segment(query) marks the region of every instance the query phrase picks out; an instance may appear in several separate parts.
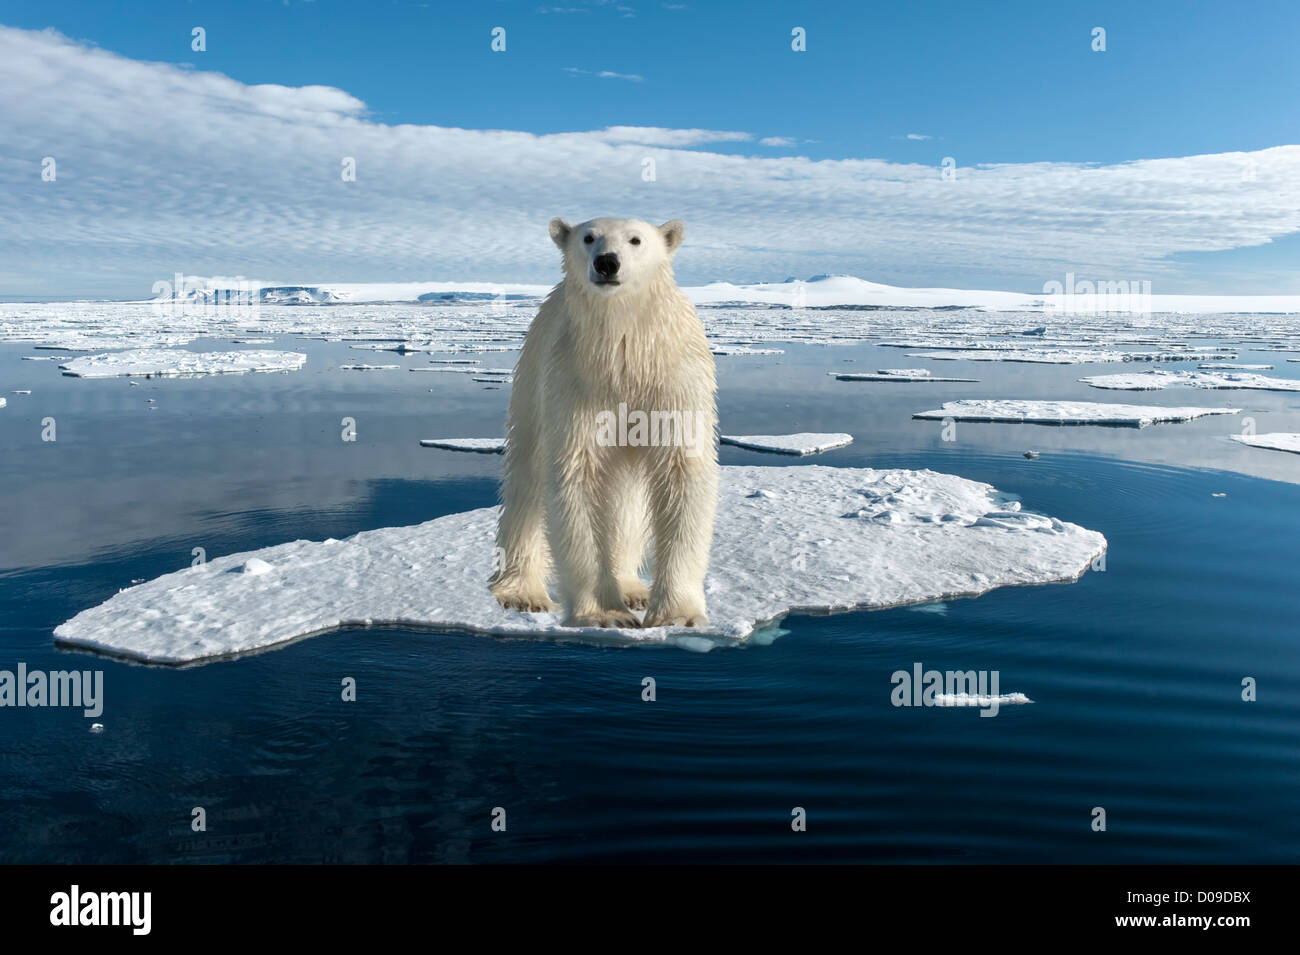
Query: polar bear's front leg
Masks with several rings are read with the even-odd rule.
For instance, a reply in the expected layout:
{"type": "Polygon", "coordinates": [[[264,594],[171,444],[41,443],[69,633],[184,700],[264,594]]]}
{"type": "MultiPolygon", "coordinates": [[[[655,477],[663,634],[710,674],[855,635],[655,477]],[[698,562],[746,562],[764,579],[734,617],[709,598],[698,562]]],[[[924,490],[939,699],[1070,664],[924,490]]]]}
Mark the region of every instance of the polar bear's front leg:
{"type": "Polygon", "coordinates": [[[609,552],[602,556],[602,581],[619,599],[613,603],[605,602],[606,606],[623,606],[635,610],[646,610],[650,592],[639,576],[648,532],[648,505],[645,475],[640,459],[626,449],[619,449],[615,468],[608,478],[606,495],[602,498],[599,517],[598,544],[605,544],[609,552]]]}
{"type": "Polygon", "coordinates": [[[548,594],[547,583],[550,561],[546,540],[544,458],[537,419],[539,403],[530,366],[521,358],[509,407],[501,513],[498,524],[495,571],[488,587],[503,608],[529,612],[548,612],[556,609],[548,594]]]}
{"type": "Polygon", "coordinates": [[[706,626],[708,622],[704,592],[704,580],[707,573],[718,494],[718,475],[715,449],[690,456],[680,446],[654,459],[650,483],[651,522],[655,541],[655,577],[643,625],[647,627],[666,626],[706,626]]]}
{"type": "Polygon", "coordinates": [[[571,444],[551,469],[549,481],[547,524],[551,550],[566,613],[565,625],[578,627],[635,628],[641,624],[624,603],[612,569],[612,537],[606,532],[609,488],[595,449],[571,444]]]}

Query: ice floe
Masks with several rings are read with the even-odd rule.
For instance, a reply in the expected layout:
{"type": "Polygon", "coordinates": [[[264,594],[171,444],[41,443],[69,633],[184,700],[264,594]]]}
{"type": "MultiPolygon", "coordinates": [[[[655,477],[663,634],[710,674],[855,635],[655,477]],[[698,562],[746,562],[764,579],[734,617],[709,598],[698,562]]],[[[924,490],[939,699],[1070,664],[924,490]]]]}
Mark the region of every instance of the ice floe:
{"type": "Polygon", "coordinates": [[[891,382],[956,383],[976,383],[978,379],[933,376],[927,368],[908,368],[906,369],[878,369],[876,373],[849,373],[827,372],[837,380],[846,381],[891,382]]]}
{"type": "Polygon", "coordinates": [[[734,345],[716,345],[711,348],[712,353],[716,356],[769,355],[781,355],[785,353],[783,349],[773,348],[759,348],[750,346],[734,345]]]}
{"type": "Polygon", "coordinates": [[[987,694],[953,693],[937,693],[934,698],[934,705],[946,707],[957,707],[964,706],[985,708],[996,705],[1005,705],[1028,704],[1034,702],[1021,692],[1008,693],[995,696],[987,694]]]}
{"type": "Polygon", "coordinates": [[[437,439],[420,439],[420,445],[424,447],[466,452],[487,453],[500,453],[504,452],[505,442],[504,438],[441,438],[437,439]]]}
{"type": "Polygon", "coordinates": [[[181,377],[214,374],[235,374],[297,370],[306,363],[306,355],[302,353],[266,350],[250,350],[227,352],[195,352],[179,349],[141,349],[79,357],[59,366],[65,375],[84,378],[131,377],[181,377]]]}
{"type": "Polygon", "coordinates": [[[525,614],[502,609],[488,591],[498,510],[494,507],[449,515],[422,524],[362,532],[346,540],[298,541],[212,559],[125,590],[55,628],[55,642],[154,663],[185,664],[253,652],[332,630],[380,626],[617,644],[667,644],[698,650],[743,642],[791,611],[829,612],[894,607],[976,595],[1001,586],[1073,581],[1083,574],[1107,546],[1101,533],[1027,511],[987,484],[931,471],[854,469],[808,465],[789,467],[723,467],[711,568],[705,585],[712,623],[707,629],[666,628],[614,630],[565,628],[555,614],[525,614]],[[254,559],[270,566],[270,572],[244,572],[254,559]]]}
{"type": "Polygon", "coordinates": [[[1082,377],[1078,380],[1095,388],[1115,390],[1159,390],[1172,386],[1180,386],[1208,389],[1289,391],[1300,391],[1300,380],[1278,378],[1243,372],[1171,371],[1160,369],[1153,369],[1141,372],[1082,377]]]}
{"type": "Polygon", "coordinates": [[[509,376],[513,374],[513,369],[506,368],[498,369],[481,368],[474,364],[442,364],[426,366],[418,366],[408,369],[414,372],[424,372],[473,375],[494,375],[509,376]]]}
{"type": "Polygon", "coordinates": [[[402,366],[395,364],[384,364],[380,365],[364,364],[347,364],[338,366],[339,370],[352,371],[374,371],[397,370],[402,366]]]}
{"type": "Polygon", "coordinates": [[[913,418],[935,420],[950,418],[958,421],[981,422],[1012,422],[1057,425],[1086,424],[1143,427],[1157,423],[1188,421],[1202,416],[1239,413],[1241,409],[1190,407],[1170,407],[1057,400],[965,399],[944,403],[940,409],[913,414],[913,418]]]}
{"type": "Polygon", "coordinates": [[[1246,435],[1235,434],[1229,436],[1234,440],[1253,447],[1290,452],[1300,454],[1300,433],[1273,432],[1264,434],[1246,435]]]}
{"type": "Polygon", "coordinates": [[[780,435],[721,435],[720,443],[758,451],[802,456],[820,453],[849,445],[853,440],[852,435],[845,433],[795,433],[780,435]]]}
{"type": "Polygon", "coordinates": [[[908,353],[906,357],[936,360],[954,360],[1046,364],[1068,364],[1130,362],[1162,362],[1236,358],[1236,352],[1218,351],[1122,351],[1099,349],[1026,349],[1018,348],[1002,349],[991,347],[969,350],[958,349],[908,353]]]}

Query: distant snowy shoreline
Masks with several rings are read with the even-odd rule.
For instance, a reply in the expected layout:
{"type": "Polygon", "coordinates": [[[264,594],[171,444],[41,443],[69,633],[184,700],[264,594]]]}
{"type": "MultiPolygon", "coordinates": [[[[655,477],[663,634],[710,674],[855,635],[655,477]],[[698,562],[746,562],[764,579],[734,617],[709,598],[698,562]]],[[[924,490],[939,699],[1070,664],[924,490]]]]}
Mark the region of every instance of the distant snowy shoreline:
{"type": "MultiPolygon", "coordinates": [[[[788,279],[781,282],[742,284],[719,282],[682,288],[696,306],[761,306],[781,308],[969,308],[1005,311],[1041,311],[1065,316],[1077,314],[1092,315],[1133,311],[1127,298],[1110,299],[1104,291],[1061,295],[987,290],[897,287],[844,275],[823,275],[804,280],[788,279]]],[[[428,304],[512,303],[545,297],[552,289],[549,285],[463,281],[442,282],[354,283],[239,283],[239,291],[256,290],[259,305],[428,304]]],[[[1173,295],[1149,294],[1140,302],[1151,313],[1300,313],[1300,295],[1173,295]]],[[[232,287],[220,281],[199,279],[178,300],[193,304],[216,302],[232,287]]],[[[1107,283],[1082,283],[1088,288],[1107,283]]]]}

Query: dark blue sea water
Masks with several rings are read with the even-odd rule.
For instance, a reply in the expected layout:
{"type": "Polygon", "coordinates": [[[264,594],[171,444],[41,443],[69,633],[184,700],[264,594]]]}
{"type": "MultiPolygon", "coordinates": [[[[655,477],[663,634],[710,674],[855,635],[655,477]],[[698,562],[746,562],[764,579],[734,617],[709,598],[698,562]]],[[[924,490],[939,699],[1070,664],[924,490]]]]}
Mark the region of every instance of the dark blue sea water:
{"type": "MultiPolygon", "coordinates": [[[[1130,368],[919,362],[880,347],[788,347],[786,356],[719,358],[721,421],[726,432],[851,431],[855,444],[803,463],[943,469],[1019,495],[1025,507],[1102,531],[1111,543],[1104,568],[1072,584],[1007,589],[931,607],[789,619],[774,644],[700,654],[676,649],[607,648],[370,629],[325,635],[252,657],[185,669],[145,667],[53,647],[53,627],[132,582],[188,566],[194,546],[213,556],[303,538],[335,537],[493,504],[499,457],[420,449],[418,438],[499,435],[509,389],[490,390],[459,375],[341,372],[335,365],[375,357],[337,345],[283,338],[276,345],[309,352],[307,368],[285,375],[128,382],[63,379],[52,362],[20,362],[27,346],[0,346],[0,577],[0,669],[103,669],[106,701],[99,735],[78,709],[0,709],[0,862],[1174,862],[1294,862],[1300,852],[1300,632],[1300,457],[1230,443],[1239,417],[1141,429],[959,424],[955,442],[910,415],[960,397],[1037,397],[1242,407],[1261,431],[1300,431],[1300,395],[1219,391],[1099,392],[1074,380],[1130,368]],[[1024,691],[1034,702],[982,719],[977,709],[892,707],[890,674],[918,662],[931,669],[999,670],[1003,692],[1024,691]],[[978,385],[841,383],[825,372],[919,365],[983,380],[978,385]],[[356,418],[358,442],[340,441],[342,417],[356,418]],[[57,442],[41,442],[42,418],[57,420],[57,442]],[[340,701],[343,678],[357,680],[357,702],[340,701]],[[192,808],[206,809],[207,832],[191,831],[192,808]],[[1258,680],[1258,701],[1242,701],[1243,678],[1258,680]],[[643,677],[657,680],[657,701],[641,701],[643,677]],[[807,832],[791,831],[793,808],[807,810],[807,832]],[[493,808],[506,809],[507,831],[492,831],[493,808]],[[1093,807],[1106,809],[1107,831],[1092,830],[1093,807]]],[[[724,447],[722,462],[798,466],[797,461],[724,447]]],[[[482,356],[486,368],[512,364],[510,354],[482,356]]],[[[423,355],[381,360],[423,365],[423,355]]],[[[1277,357],[1241,352],[1241,362],[1277,357]]]]}

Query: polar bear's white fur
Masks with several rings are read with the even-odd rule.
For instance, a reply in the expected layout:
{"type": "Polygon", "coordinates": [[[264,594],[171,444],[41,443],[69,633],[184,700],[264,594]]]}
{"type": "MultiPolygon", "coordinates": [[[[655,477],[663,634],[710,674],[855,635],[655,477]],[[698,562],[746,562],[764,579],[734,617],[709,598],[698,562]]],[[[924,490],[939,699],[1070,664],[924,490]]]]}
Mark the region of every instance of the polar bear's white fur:
{"type": "Polygon", "coordinates": [[[684,224],[675,220],[656,227],[640,220],[600,218],[573,227],[557,217],[550,224],[550,236],[563,252],[564,278],[544,302],[529,329],[515,373],[508,415],[501,517],[497,537],[499,566],[489,585],[503,607],[534,612],[554,609],[547,586],[551,568],[568,625],[602,627],[707,625],[704,588],[717,501],[716,389],[714,360],[694,307],[677,285],[670,264],[684,236],[684,224]],[[648,538],[653,538],[654,583],[648,590],[638,577],[648,538]],[[632,610],[646,609],[641,622],[632,610]]]}

